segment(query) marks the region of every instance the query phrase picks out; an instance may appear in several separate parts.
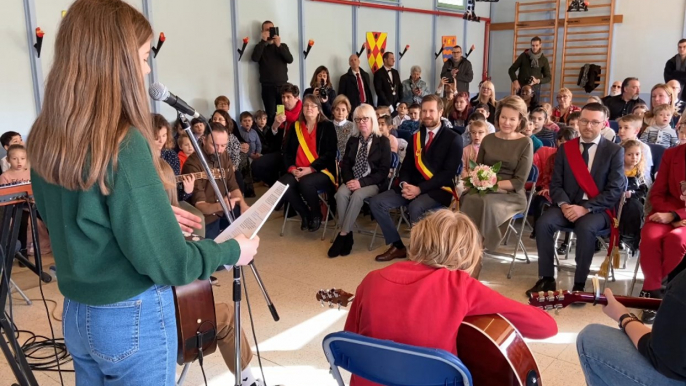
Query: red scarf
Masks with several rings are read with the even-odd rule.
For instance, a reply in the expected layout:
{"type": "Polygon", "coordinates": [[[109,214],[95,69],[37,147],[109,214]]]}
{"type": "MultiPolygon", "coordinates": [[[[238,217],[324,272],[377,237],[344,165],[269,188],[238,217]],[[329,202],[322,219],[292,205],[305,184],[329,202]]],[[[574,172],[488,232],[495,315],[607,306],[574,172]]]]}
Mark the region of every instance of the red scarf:
{"type": "MultiPolygon", "coordinates": [[[[591,200],[600,194],[597,186],[591,175],[589,170],[581,155],[580,146],[580,137],[567,142],[563,145],[568,162],[574,176],[578,184],[591,200]]],[[[608,256],[612,254],[613,249],[618,245],[619,239],[619,231],[614,209],[610,210],[606,208],[605,212],[610,216],[611,228],[610,246],[608,249],[608,256]]]]}
{"type": "MultiPolygon", "coordinates": [[[[298,100],[295,106],[292,110],[285,110],[285,114],[286,118],[285,127],[287,131],[292,125],[294,123],[297,121],[300,115],[302,107],[302,101],[298,100]]],[[[281,125],[284,126],[284,124],[281,125]]]]}

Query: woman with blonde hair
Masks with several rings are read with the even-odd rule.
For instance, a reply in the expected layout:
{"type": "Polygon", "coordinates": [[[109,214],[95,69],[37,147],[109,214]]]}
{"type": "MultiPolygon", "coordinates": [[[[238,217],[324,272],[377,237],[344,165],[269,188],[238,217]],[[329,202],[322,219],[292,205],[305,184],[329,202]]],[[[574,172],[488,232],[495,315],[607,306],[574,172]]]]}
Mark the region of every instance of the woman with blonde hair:
{"type": "MultiPolygon", "coordinates": [[[[463,214],[442,209],[428,215],[412,227],[407,261],[396,263],[382,269],[370,272],[357,288],[356,295],[345,324],[345,330],[373,338],[389,340],[411,345],[445,350],[459,356],[456,345],[459,327],[465,317],[497,313],[508,319],[524,336],[535,339],[542,339],[558,334],[555,320],[543,310],[505,297],[473,278],[473,273],[479,265],[482,253],[481,242],[482,237],[475,225],[463,214]]],[[[369,381],[353,375],[350,386],[375,385],[369,381]]]]}
{"type": "Polygon", "coordinates": [[[650,110],[644,114],[645,123],[649,126],[655,125],[654,119],[656,114],[655,107],[666,104],[672,106],[674,111],[673,118],[671,124],[674,128],[678,122],[680,118],[677,108],[678,97],[675,94],[673,88],[666,84],[661,83],[655,85],[651,90],[651,95],[650,110]]]}
{"type": "Polygon", "coordinates": [[[558,92],[557,99],[558,105],[553,109],[552,113],[551,118],[553,122],[566,124],[570,114],[581,110],[581,108],[572,104],[573,99],[573,95],[571,91],[567,88],[562,87],[558,92]]]}
{"type": "Polygon", "coordinates": [[[211,240],[187,242],[181,231],[199,227],[201,219],[169,204],[161,177],[160,159],[154,151],[154,132],[143,78],[151,71],[147,63],[153,32],[147,19],[133,7],[120,0],[77,0],[69,8],[56,36],[54,61],[45,86],[45,102],[27,140],[32,168],[32,182],[36,204],[48,228],[57,268],[60,292],[64,295],[63,324],[65,343],[73,359],[76,385],[173,385],[175,380],[177,338],[173,294],[170,286],[187,284],[197,279],[206,279],[220,266],[228,264],[244,265],[252,260],[259,242],[242,237],[219,244],[211,240]],[[84,151],[74,151],[75,143],[84,151]]]}
{"type": "Polygon", "coordinates": [[[362,104],[354,110],[353,119],[357,134],[348,140],[340,165],[341,173],[341,183],[335,196],[337,207],[338,220],[341,225],[341,229],[328,252],[329,258],[349,255],[354,243],[352,229],[366,198],[372,197],[386,189],[388,185],[388,179],[391,163],[391,149],[389,139],[381,134],[378,124],[374,108],[367,104],[362,104]]]}
{"type": "Polygon", "coordinates": [[[495,124],[495,114],[496,108],[495,89],[494,84],[490,81],[486,80],[480,84],[479,93],[475,97],[470,100],[470,105],[472,109],[476,109],[480,104],[485,104],[489,106],[489,116],[487,119],[491,124],[495,124]]]}
{"type": "Polygon", "coordinates": [[[510,219],[514,214],[522,212],[526,206],[525,185],[533,163],[533,145],[530,138],[520,132],[528,126],[527,115],[527,109],[523,100],[517,96],[508,96],[499,102],[496,112],[496,124],[499,131],[484,138],[480,147],[476,163],[493,166],[500,161],[501,167],[498,173],[497,192],[481,195],[470,192],[463,194],[460,207],[461,211],[471,218],[478,227],[484,237],[486,250],[495,251],[501,239],[500,226],[510,219]]]}

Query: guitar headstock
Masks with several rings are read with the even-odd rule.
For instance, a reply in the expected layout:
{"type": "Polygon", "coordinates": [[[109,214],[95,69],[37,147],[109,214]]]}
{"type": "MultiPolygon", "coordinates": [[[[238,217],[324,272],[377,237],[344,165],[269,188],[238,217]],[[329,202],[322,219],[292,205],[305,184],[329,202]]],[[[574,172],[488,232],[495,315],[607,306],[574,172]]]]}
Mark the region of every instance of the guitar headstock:
{"type": "Polygon", "coordinates": [[[214,169],[212,169],[212,174],[214,179],[220,179],[222,178],[222,174],[220,169],[216,168],[214,169]]]}
{"type": "Polygon", "coordinates": [[[328,303],[329,308],[333,308],[333,306],[337,304],[339,311],[341,307],[347,307],[353,300],[355,295],[340,289],[331,288],[333,289],[326,290],[322,289],[317,292],[316,297],[317,300],[320,301],[322,307],[324,307],[325,303],[328,303]]]}
{"type": "Polygon", "coordinates": [[[529,304],[543,309],[547,311],[553,310],[557,311],[571,304],[582,300],[582,299],[577,292],[570,293],[569,291],[565,290],[561,291],[541,291],[537,293],[532,293],[529,300],[529,304]]]}

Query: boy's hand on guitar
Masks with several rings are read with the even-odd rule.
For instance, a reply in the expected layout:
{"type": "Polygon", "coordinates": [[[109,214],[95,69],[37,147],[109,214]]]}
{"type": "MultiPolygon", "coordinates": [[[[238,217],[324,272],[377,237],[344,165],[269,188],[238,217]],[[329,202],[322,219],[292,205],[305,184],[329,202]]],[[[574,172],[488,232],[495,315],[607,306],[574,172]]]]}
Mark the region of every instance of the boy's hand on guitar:
{"type": "Polygon", "coordinates": [[[199,217],[192,214],[178,207],[172,206],[173,211],[180,226],[183,231],[192,233],[195,229],[201,229],[202,227],[201,219],[199,217]]]}
{"type": "Polygon", "coordinates": [[[623,315],[629,312],[627,308],[616,300],[610,288],[605,288],[604,294],[607,299],[607,305],[603,307],[603,312],[608,316],[615,321],[619,321],[619,318],[623,315]]]}
{"type": "Polygon", "coordinates": [[[186,194],[190,194],[193,193],[195,180],[195,176],[192,174],[188,174],[190,175],[184,175],[182,184],[183,184],[183,189],[186,194]]]}
{"type": "Polygon", "coordinates": [[[245,236],[241,234],[234,238],[238,243],[240,247],[240,255],[239,259],[235,265],[241,266],[249,264],[253,260],[259,246],[260,239],[257,235],[253,239],[249,239],[245,236]]]}

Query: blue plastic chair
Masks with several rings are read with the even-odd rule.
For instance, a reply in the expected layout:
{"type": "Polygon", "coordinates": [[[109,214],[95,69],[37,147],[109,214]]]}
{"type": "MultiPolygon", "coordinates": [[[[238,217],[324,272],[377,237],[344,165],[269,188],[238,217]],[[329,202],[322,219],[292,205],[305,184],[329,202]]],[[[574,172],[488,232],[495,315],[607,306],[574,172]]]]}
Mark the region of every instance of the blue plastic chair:
{"type": "Polygon", "coordinates": [[[392,341],[375,339],[348,332],[337,332],[328,335],[324,338],[323,345],[324,353],[331,366],[331,372],[339,386],[345,385],[340,373],[339,367],[373,382],[389,386],[472,386],[472,377],[469,371],[455,355],[443,350],[420,347],[397,343],[392,341]]]}
{"type": "Polygon", "coordinates": [[[529,211],[531,203],[536,191],[536,184],[539,177],[539,169],[533,164],[526,183],[533,183],[527,194],[526,208],[520,213],[515,214],[508,223],[507,230],[500,243],[506,245],[512,232],[517,236],[517,240],[514,251],[511,255],[512,259],[508,273],[506,278],[511,279],[511,278],[519,247],[524,252],[526,263],[529,264],[530,260],[526,249],[522,241],[524,230],[527,223],[526,215],[529,211]],[[515,227],[514,222],[521,219],[522,223],[519,232],[515,227]]]}
{"type": "Polygon", "coordinates": [[[544,147],[556,147],[554,141],[549,139],[543,138],[539,138],[542,143],[544,147]]]}
{"type": "Polygon", "coordinates": [[[619,127],[619,125],[617,121],[610,120],[609,123],[610,127],[614,130],[615,133],[618,133],[619,127]]]}

